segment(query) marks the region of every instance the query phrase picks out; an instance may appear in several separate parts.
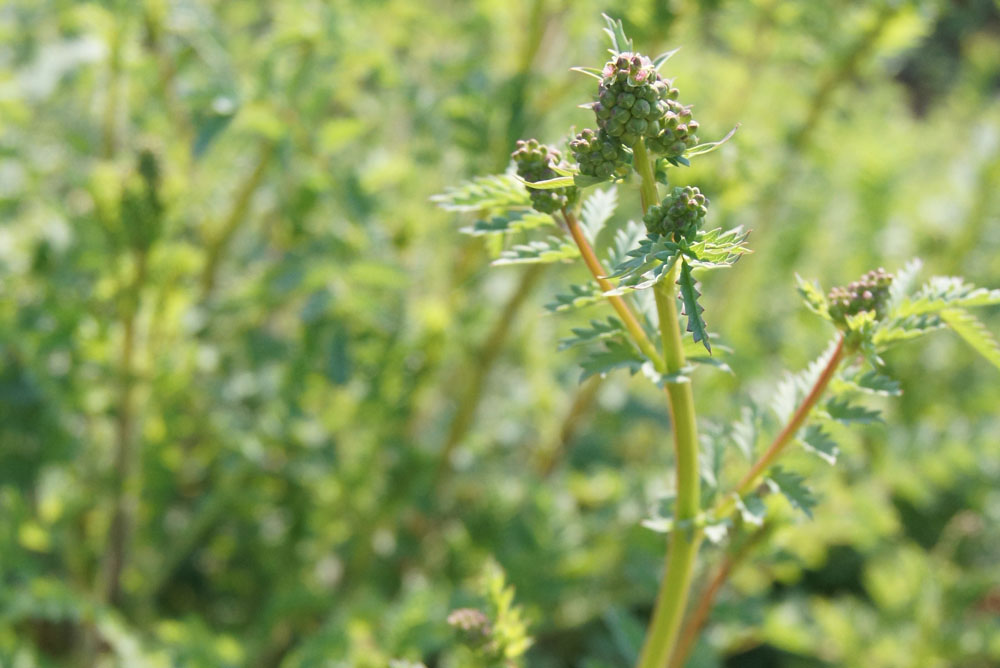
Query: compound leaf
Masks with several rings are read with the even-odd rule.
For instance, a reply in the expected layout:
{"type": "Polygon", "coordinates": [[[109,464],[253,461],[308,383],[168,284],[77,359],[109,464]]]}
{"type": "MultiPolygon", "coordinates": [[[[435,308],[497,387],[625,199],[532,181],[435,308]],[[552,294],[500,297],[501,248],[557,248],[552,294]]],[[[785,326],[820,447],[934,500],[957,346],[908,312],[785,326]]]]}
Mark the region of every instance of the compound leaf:
{"type": "Polygon", "coordinates": [[[531,241],[526,244],[518,244],[507,250],[502,251],[499,258],[491,263],[496,266],[512,264],[539,263],[549,263],[572,260],[580,255],[577,246],[553,235],[544,240],[531,241]]]}
{"type": "Polygon", "coordinates": [[[839,448],[837,444],[827,432],[817,425],[809,425],[801,436],[800,440],[805,448],[809,451],[815,454],[831,465],[835,464],[839,452],[839,448]]]}
{"type": "Polygon", "coordinates": [[[846,424],[855,423],[864,424],[868,424],[882,421],[878,410],[874,410],[858,404],[850,404],[848,400],[844,399],[833,398],[826,403],[826,409],[830,417],[839,422],[846,424]]]}
{"type": "Polygon", "coordinates": [[[590,354],[581,364],[584,372],[580,380],[584,380],[593,375],[605,376],[608,372],[621,368],[627,368],[632,375],[639,371],[646,360],[640,354],[631,344],[613,339],[608,339],[605,343],[605,348],[590,354]]]}
{"type": "Polygon", "coordinates": [[[1000,345],[992,333],[976,318],[966,311],[959,309],[947,309],[940,312],[941,319],[982,356],[1000,370],[1000,345]]]}
{"type": "Polygon", "coordinates": [[[696,299],[701,295],[697,289],[695,281],[691,273],[691,269],[686,261],[682,261],[679,278],[677,282],[680,288],[681,297],[684,308],[684,314],[688,319],[687,331],[691,332],[695,342],[701,341],[709,353],[712,353],[706,324],[701,314],[704,310],[696,299]]]}
{"type": "Polygon", "coordinates": [[[804,477],[791,471],[787,471],[778,465],[769,472],[768,479],[772,484],[773,488],[784,496],[793,507],[805,513],[808,517],[812,518],[812,508],[816,505],[817,501],[812,492],[804,483],[804,477]]]}
{"type": "Polygon", "coordinates": [[[613,215],[617,206],[617,189],[613,186],[606,189],[597,189],[587,198],[582,207],[580,221],[580,225],[587,239],[593,244],[601,231],[613,215]]]}

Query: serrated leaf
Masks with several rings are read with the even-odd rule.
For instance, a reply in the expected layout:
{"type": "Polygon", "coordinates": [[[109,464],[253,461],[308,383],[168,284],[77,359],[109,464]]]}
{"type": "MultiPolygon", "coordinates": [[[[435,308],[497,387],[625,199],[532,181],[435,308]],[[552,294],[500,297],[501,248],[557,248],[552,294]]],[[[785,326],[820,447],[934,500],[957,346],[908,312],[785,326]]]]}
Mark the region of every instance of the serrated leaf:
{"type": "Polygon", "coordinates": [[[819,315],[827,320],[831,320],[828,311],[828,302],[826,297],[819,286],[815,281],[807,281],[797,274],[795,274],[795,278],[798,291],[809,310],[819,315]]]}
{"type": "Polygon", "coordinates": [[[594,245],[597,236],[613,215],[616,209],[618,201],[616,188],[613,186],[607,189],[596,189],[585,201],[581,210],[580,225],[589,242],[594,245]]]}
{"type": "Polygon", "coordinates": [[[640,354],[631,344],[612,339],[605,342],[605,348],[590,354],[581,364],[584,372],[581,377],[581,381],[593,375],[605,375],[611,371],[621,368],[627,369],[633,375],[641,369],[646,360],[640,354]]]}
{"type": "Polygon", "coordinates": [[[739,450],[748,460],[752,459],[755,451],[760,429],[761,417],[758,409],[753,406],[743,406],[740,419],[731,425],[730,434],[731,439],[739,450]]]}
{"type": "Polygon", "coordinates": [[[903,318],[939,312],[949,308],[963,308],[996,304],[1000,304],[1000,290],[990,290],[973,286],[960,277],[942,277],[938,276],[931,279],[923,288],[910,298],[904,299],[889,314],[895,318],[903,318]]]}
{"type": "Polygon", "coordinates": [[[618,287],[608,294],[623,294],[630,291],[646,289],[657,283],[669,272],[679,255],[680,246],[665,236],[650,234],[644,239],[640,240],[638,246],[627,253],[628,258],[619,264],[608,278],[619,278],[618,287]]]}
{"type": "Polygon", "coordinates": [[[871,339],[873,344],[879,348],[884,348],[893,343],[915,339],[928,333],[946,327],[943,321],[938,314],[925,314],[918,316],[912,316],[905,318],[889,320],[875,329],[871,339]]]}
{"type": "Polygon", "coordinates": [[[613,53],[633,52],[633,47],[632,42],[625,34],[622,21],[613,19],[606,14],[602,14],[607,26],[604,31],[610,38],[612,45],[613,53]]]}
{"type": "Polygon", "coordinates": [[[796,374],[786,373],[774,392],[771,407],[781,422],[787,422],[803,398],[816,381],[831,358],[837,346],[837,341],[833,340],[821,355],[804,370],[796,374]]]}
{"type": "Polygon", "coordinates": [[[766,506],[761,498],[755,494],[738,499],[737,506],[744,521],[755,526],[762,526],[766,515],[766,506]]]}
{"type": "Polygon", "coordinates": [[[574,336],[560,340],[557,349],[562,350],[579,345],[614,338],[624,338],[626,331],[622,322],[613,316],[609,316],[606,321],[592,320],[589,327],[575,328],[571,330],[574,336]]]}
{"type": "Polygon", "coordinates": [[[839,453],[839,448],[837,444],[827,432],[817,425],[809,425],[799,439],[805,448],[809,451],[818,456],[831,465],[835,464],[839,453]]]}
{"type": "Polygon", "coordinates": [[[599,286],[595,282],[581,285],[569,285],[569,294],[559,294],[555,296],[555,301],[545,305],[546,309],[551,312],[562,312],[585,307],[604,300],[605,298],[599,286]]]}
{"type": "Polygon", "coordinates": [[[883,396],[898,396],[901,392],[900,385],[898,381],[873,370],[869,370],[855,379],[854,382],[859,388],[867,392],[883,396]]]}
{"type": "Polygon", "coordinates": [[[547,225],[555,225],[555,220],[551,215],[528,209],[511,209],[502,214],[485,219],[477,220],[473,225],[461,228],[460,232],[473,236],[479,236],[520,232],[547,225]]]}
{"type": "Polygon", "coordinates": [[[692,267],[700,269],[707,269],[726,268],[733,265],[744,255],[753,252],[745,245],[749,232],[740,227],[723,231],[720,227],[707,231],[699,231],[694,241],[681,249],[684,253],[692,267]]]}
{"type": "Polygon", "coordinates": [[[805,513],[808,517],[812,519],[812,508],[818,503],[811,491],[804,483],[804,477],[791,471],[787,471],[778,466],[770,470],[767,478],[772,484],[773,489],[781,493],[793,507],[805,513]]]}
{"type": "Polygon", "coordinates": [[[684,157],[689,158],[709,153],[717,149],[731,139],[740,126],[738,123],[735,127],[721,139],[717,141],[699,144],[684,151],[684,157]]]}
{"type": "Polygon", "coordinates": [[[677,283],[680,288],[680,293],[684,309],[683,314],[688,317],[687,331],[691,332],[695,341],[701,341],[710,354],[711,350],[706,324],[701,314],[704,310],[698,303],[697,299],[700,295],[697,289],[695,280],[691,274],[691,270],[686,261],[682,261],[680,272],[677,283]]]}
{"type": "Polygon", "coordinates": [[[625,226],[615,231],[613,242],[608,251],[608,262],[609,266],[616,267],[628,258],[628,253],[634,249],[642,238],[646,236],[646,229],[644,225],[632,220],[628,220],[625,226]]]}
{"type": "Polygon", "coordinates": [[[922,261],[918,258],[913,258],[901,269],[895,273],[894,277],[889,287],[889,297],[887,303],[888,312],[891,312],[899,306],[917,287],[917,279],[923,265],[922,261]]]}
{"type": "Polygon", "coordinates": [[[858,404],[851,404],[847,399],[837,398],[833,398],[828,401],[825,406],[827,412],[832,419],[845,424],[855,423],[864,424],[868,424],[882,421],[878,410],[874,410],[858,404]]]}
{"type": "Polygon", "coordinates": [[[952,329],[974,349],[988,361],[1000,370],[1000,345],[991,332],[987,330],[984,324],[968,312],[958,309],[946,309],[940,313],[940,316],[948,326],[952,329]]]}
{"type": "Polygon", "coordinates": [[[444,193],[434,195],[429,199],[445,210],[462,212],[505,209],[521,207],[530,208],[531,204],[529,195],[515,175],[509,174],[494,175],[476,178],[446,189],[444,193]]]}
{"type": "Polygon", "coordinates": [[[551,236],[544,240],[531,241],[526,244],[518,244],[507,250],[502,251],[500,257],[491,264],[495,266],[514,264],[537,263],[550,263],[571,260],[579,256],[579,251],[576,245],[559,238],[551,236]]]}

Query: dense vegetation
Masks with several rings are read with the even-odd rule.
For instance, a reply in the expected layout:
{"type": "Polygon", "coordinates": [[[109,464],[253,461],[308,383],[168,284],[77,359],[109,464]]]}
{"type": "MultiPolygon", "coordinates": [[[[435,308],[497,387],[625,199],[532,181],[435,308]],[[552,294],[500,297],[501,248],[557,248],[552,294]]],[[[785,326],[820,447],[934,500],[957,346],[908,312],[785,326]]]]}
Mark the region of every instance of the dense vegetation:
{"type": "MultiPolygon", "coordinates": [[[[557,343],[597,313],[543,314],[565,285],[587,278],[578,264],[487,266],[502,250],[491,231],[459,236],[455,217],[428,200],[464,178],[505,170],[517,139],[534,135],[556,144],[591,123],[592,81],[566,68],[605,60],[600,12],[622,17],[629,36],[653,53],[682,45],[669,64],[707,140],[742,129],[714,154],[670,175],[677,185],[697,184],[712,201],[713,226],[749,228],[755,254],[700,286],[735,373],[698,372],[698,414],[734,420],[748,397],[769,397],[785,369],[799,370],[822,353],[829,330],[800,304],[794,274],[843,285],[875,265],[897,270],[919,255],[928,274],[961,274],[976,285],[1000,286],[1000,10],[991,0],[807,3],[787,1],[674,3],[508,2],[102,2],[8,0],[0,11],[0,291],[0,666],[386,666],[392,660],[438,666],[471,666],[461,630],[482,609],[519,652],[524,618],[533,641],[522,661],[531,667],[634,665],[658,584],[666,540],[640,522],[659,514],[674,468],[661,392],[623,371],[579,382],[579,348],[556,352],[557,343]]],[[[788,455],[820,499],[811,520],[778,505],[785,518],[731,573],[690,666],[992,666],[1000,662],[1000,410],[999,374],[956,337],[934,333],[884,356],[904,394],[871,401],[885,420],[832,433],[842,450],[836,468],[803,451],[788,455]]],[[[597,245],[607,247],[639,209],[622,205],[597,245]]],[[[979,314],[993,332],[1000,318],[995,307],[979,314]]],[[[722,550],[706,545],[703,564],[718,563],[722,550]]]]}

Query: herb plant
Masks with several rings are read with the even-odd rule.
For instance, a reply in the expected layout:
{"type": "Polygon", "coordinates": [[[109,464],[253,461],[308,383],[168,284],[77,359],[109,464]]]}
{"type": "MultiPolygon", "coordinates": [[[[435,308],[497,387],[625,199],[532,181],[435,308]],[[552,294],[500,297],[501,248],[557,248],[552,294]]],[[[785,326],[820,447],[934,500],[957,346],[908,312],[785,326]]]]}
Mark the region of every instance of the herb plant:
{"type": "MultiPolygon", "coordinates": [[[[549,308],[559,313],[606,302],[615,313],[576,330],[561,347],[587,346],[588,355],[582,363],[584,378],[623,369],[641,374],[664,391],[672,423],[675,487],[672,516],[649,518],[646,527],[670,535],[663,577],[637,667],[683,666],[734,563],[768,535],[781,516],[773,510],[778,497],[808,516],[817,501],[804,476],[778,463],[788,449],[801,446],[832,464],[839,453],[830,425],[879,421],[879,413],[858,401],[865,395],[897,395],[901,385],[887,374],[881,355],[891,346],[949,327],[999,369],[1000,345],[968,309],[1000,302],[1000,291],[978,288],[957,277],[935,277],[922,284],[918,280],[921,263],[915,260],[893,274],[880,268],[826,294],[816,283],[797,277],[798,290],[809,310],[829,322],[834,339],[803,372],[788,375],[776,388],[770,406],[777,422],[760,405],[743,406],[738,422],[699,430],[694,397],[695,370],[705,365],[729,373],[719,335],[709,330],[698,282],[710,270],[730,268],[750,251],[747,230],[712,228],[709,198],[695,186],[672,186],[671,171],[689,166],[691,159],[714,151],[734,135],[703,144],[698,138],[702,131],[678,89],[661,73],[674,51],[652,59],[635,51],[620,22],[606,17],[611,56],[603,68],[572,68],[596,80],[595,99],[583,106],[593,112],[593,126],[574,134],[565,151],[533,139],[518,141],[508,172],[475,179],[434,197],[444,209],[478,214],[468,233],[500,237],[506,242],[494,265],[583,261],[593,278],[589,283],[569,286],[549,308]],[[603,257],[596,249],[599,234],[616,213],[618,185],[625,192],[637,184],[641,214],[618,229],[603,257]],[[688,605],[700,550],[706,540],[723,546],[725,555],[693,605],[688,605]],[[741,461],[742,474],[733,474],[732,460],[741,461]],[[773,432],[767,447],[757,445],[773,432]]],[[[489,628],[489,620],[467,609],[455,614],[453,624],[465,630],[489,628]]]]}

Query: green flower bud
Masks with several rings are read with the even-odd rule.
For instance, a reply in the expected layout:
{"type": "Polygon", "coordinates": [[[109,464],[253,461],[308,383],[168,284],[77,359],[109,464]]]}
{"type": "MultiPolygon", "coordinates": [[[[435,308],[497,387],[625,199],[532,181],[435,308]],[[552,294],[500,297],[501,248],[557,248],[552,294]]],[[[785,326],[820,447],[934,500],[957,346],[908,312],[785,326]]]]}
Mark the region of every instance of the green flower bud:
{"type": "Polygon", "coordinates": [[[884,317],[889,293],[889,288],[893,279],[893,275],[886,272],[882,267],[867,273],[858,280],[853,282],[846,286],[839,286],[832,289],[828,296],[829,305],[828,312],[832,319],[841,326],[845,326],[847,318],[866,311],[874,311],[877,318],[884,317]]]}
{"type": "MultiPolygon", "coordinates": [[[[552,169],[552,165],[559,165],[562,161],[562,155],[557,149],[540,143],[537,139],[518,140],[516,149],[512,154],[518,173],[524,180],[532,183],[556,178],[558,174],[552,169]]],[[[576,186],[543,190],[528,188],[533,207],[539,212],[552,213],[574,203],[579,195],[576,186]]]]}
{"type": "Polygon", "coordinates": [[[670,103],[674,105],[665,115],[663,125],[655,136],[647,139],[647,146],[651,152],[668,157],[677,157],[683,155],[685,151],[698,144],[698,138],[695,133],[700,126],[697,121],[692,118],[690,107],[683,107],[676,103],[670,103]]]}
{"type": "Polygon", "coordinates": [[[592,176],[604,179],[614,176],[625,176],[628,172],[628,154],[620,141],[611,137],[603,130],[596,132],[591,129],[585,129],[574,138],[570,143],[574,158],[579,164],[581,174],[592,176]]]}
{"type": "Polygon", "coordinates": [[[702,220],[707,214],[708,199],[695,187],[688,186],[684,187],[675,187],[672,193],[658,204],[650,207],[643,219],[649,232],[671,237],[675,242],[684,239],[692,240],[701,225],[702,220]]]}

